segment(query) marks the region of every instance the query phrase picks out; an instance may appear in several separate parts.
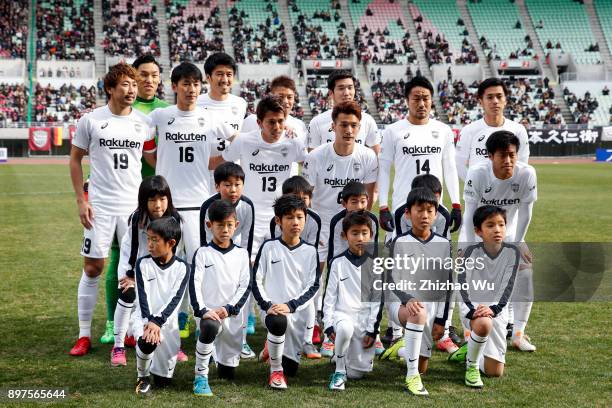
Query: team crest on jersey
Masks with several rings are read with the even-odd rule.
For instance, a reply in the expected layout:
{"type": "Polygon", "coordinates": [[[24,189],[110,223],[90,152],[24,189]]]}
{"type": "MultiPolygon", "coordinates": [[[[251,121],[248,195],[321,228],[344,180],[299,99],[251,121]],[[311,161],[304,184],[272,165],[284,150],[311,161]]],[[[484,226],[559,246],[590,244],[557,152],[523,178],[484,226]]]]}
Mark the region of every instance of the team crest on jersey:
{"type": "Polygon", "coordinates": [[[472,180],[470,179],[469,181],[468,179],[467,186],[472,187],[472,180]]]}
{"type": "Polygon", "coordinates": [[[231,109],[232,114],[235,115],[238,113],[238,107],[234,106],[232,106],[231,109]]]}
{"type": "Polygon", "coordinates": [[[361,168],[361,164],[357,162],[353,163],[353,168],[354,172],[359,172],[361,168]]]}
{"type": "Polygon", "coordinates": [[[436,139],[439,137],[439,132],[437,131],[432,131],[431,133],[433,138],[436,139]]]}
{"type": "Polygon", "coordinates": [[[517,183],[512,183],[511,186],[512,191],[516,193],[517,192],[519,191],[519,184],[517,183]]]}
{"type": "Polygon", "coordinates": [[[140,123],[136,123],[135,122],[134,127],[137,133],[140,133],[142,129],[142,125],[140,123]]]}
{"type": "Polygon", "coordinates": [[[478,138],[478,142],[482,142],[484,140],[485,136],[484,134],[482,135],[478,138]]]}
{"type": "Polygon", "coordinates": [[[288,156],[289,150],[287,146],[283,146],[280,150],[280,152],[284,158],[288,156]]]}
{"type": "Polygon", "coordinates": [[[105,129],[108,125],[108,122],[106,122],[102,124],[101,129],[105,129]]]}
{"type": "Polygon", "coordinates": [[[205,123],[205,119],[203,117],[199,117],[198,120],[198,124],[200,127],[204,127],[205,123]]]}
{"type": "Polygon", "coordinates": [[[173,116],[168,122],[168,125],[172,125],[170,124],[174,123],[175,119],[173,116]]]}

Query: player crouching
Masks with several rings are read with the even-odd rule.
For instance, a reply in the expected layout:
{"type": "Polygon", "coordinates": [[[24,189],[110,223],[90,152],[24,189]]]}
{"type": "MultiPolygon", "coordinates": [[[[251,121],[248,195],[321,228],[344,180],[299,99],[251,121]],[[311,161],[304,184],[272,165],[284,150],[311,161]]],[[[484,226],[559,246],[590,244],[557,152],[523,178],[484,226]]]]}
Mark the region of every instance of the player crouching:
{"type": "Polygon", "coordinates": [[[374,346],[382,313],[382,301],[362,301],[362,286],[361,282],[362,266],[372,254],[368,254],[365,245],[370,244],[373,233],[371,219],[365,212],[349,212],[342,222],[342,238],[348,242],[348,249],[332,259],[324,298],[323,317],[325,332],[335,344],[336,369],[330,380],[329,390],[344,390],[347,378],[360,378],[367,372],[372,371],[375,350],[374,346]]]}
{"type": "Polygon", "coordinates": [[[209,363],[213,349],[216,349],[217,372],[220,378],[234,379],[234,369],[238,366],[242,348],[243,316],[241,311],[250,293],[250,281],[249,256],[247,250],[233,244],[232,237],[238,225],[235,206],[228,200],[217,200],[208,207],[206,226],[212,231],[212,240],[209,244],[198,249],[194,255],[189,289],[191,302],[195,317],[200,318],[200,328],[196,348],[195,378],[193,385],[193,393],[197,396],[213,396],[208,381],[209,363]]]}

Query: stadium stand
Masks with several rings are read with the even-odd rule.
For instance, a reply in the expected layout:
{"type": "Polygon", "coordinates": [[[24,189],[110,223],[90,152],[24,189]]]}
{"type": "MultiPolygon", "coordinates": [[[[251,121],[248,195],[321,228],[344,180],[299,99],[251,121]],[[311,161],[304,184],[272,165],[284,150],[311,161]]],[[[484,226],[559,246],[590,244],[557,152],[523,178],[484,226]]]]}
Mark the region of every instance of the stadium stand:
{"type": "Polygon", "coordinates": [[[242,63],[269,63],[289,63],[289,48],[283,25],[278,14],[277,0],[265,0],[265,6],[262,10],[262,3],[257,0],[238,0],[228,4],[234,4],[229,12],[229,24],[232,30],[232,40],[236,61],[242,63]]]}
{"type": "Polygon", "coordinates": [[[22,84],[12,84],[0,83],[0,124],[2,127],[6,127],[15,122],[23,121],[25,118],[29,93],[28,88],[22,84]]]}
{"type": "Polygon", "coordinates": [[[220,12],[217,0],[166,0],[166,14],[168,22],[170,60],[177,63],[183,60],[190,60],[198,62],[205,61],[209,54],[224,51],[222,27],[220,17],[220,12]]]}
{"type": "Polygon", "coordinates": [[[596,64],[601,63],[601,56],[590,26],[588,17],[582,3],[570,0],[525,0],[529,14],[545,52],[555,49],[559,49],[565,52],[571,53],[578,64],[596,64]]]}
{"type": "Polygon", "coordinates": [[[593,0],[594,5],[596,13],[600,23],[604,36],[609,48],[612,47],[612,3],[608,0],[593,0]]]}
{"type": "Polygon", "coordinates": [[[415,0],[408,5],[410,14],[415,22],[424,51],[429,64],[450,63],[458,64],[473,63],[479,63],[475,47],[469,42],[467,30],[454,0],[441,0],[437,1],[415,0]]]}
{"type": "Polygon", "coordinates": [[[516,5],[508,0],[488,0],[484,2],[475,2],[469,1],[467,5],[482,48],[489,60],[509,59],[532,59],[535,55],[533,41],[523,27],[524,23],[521,18],[516,5]]]}
{"type": "Polygon", "coordinates": [[[3,27],[0,31],[0,58],[25,58],[26,54],[26,47],[28,32],[28,8],[29,1],[22,0],[2,2],[0,5],[0,27],[3,27]]]}
{"type": "Polygon", "coordinates": [[[375,0],[367,1],[358,2],[350,1],[348,2],[351,19],[355,29],[354,43],[358,61],[365,64],[369,62],[388,64],[405,64],[414,62],[417,58],[410,35],[405,28],[407,23],[403,16],[400,3],[388,0],[375,0]]]}
{"type": "Polygon", "coordinates": [[[34,102],[33,107],[34,117],[36,122],[62,122],[67,123],[74,122],[90,110],[96,107],[96,87],[92,86],[88,88],[84,86],[78,88],[72,85],[65,84],[58,88],[36,84],[34,95],[34,102]]]}
{"type": "Polygon", "coordinates": [[[353,51],[346,33],[346,25],[339,14],[340,4],[338,0],[287,0],[293,33],[296,43],[298,56],[303,59],[342,59],[351,58],[353,51]]]}
{"type": "Polygon", "coordinates": [[[592,126],[609,126],[612,121],[612,99],[609,88],[605,87],[598,91],[593,93],[586,91],[581,98],[578,97],[566,87],[563,90],[564,97],[574,119],[575,123],[592,126]]]}
{"type": "Polygon", "coordinates": [[[482,111],[478,104],[476,94],[478,83],[473,83],[468,86],[461,80],[456,80],[451,83],[445,80],[438,84],[437,88],[438,94],[443,111],[447,121],[451,125],[463,125],[479,119],[482,115],[482,111]]]}
{"type": "Polygon", "coordinates": [[[105,54],[111,56],[118,56],[133,57],[144,54],[150,53],[156,56],[160,56],[158,24],[155,16],[156,6],[148,2],[136,3],[126,0],[103,0],[104,31],[105,37],[102,43],[105,54]]]}
{"type": "Polygon", "coordinates": [[[94,60],[93,0],[79,0],[72,2],[66,2],[58,0],[44,0],[37,3],[36,15],[37,37],[36,49],[38,58],[43,59],[78,60],[94,60]]]}
{"type": "Polygon", "coordinates": [[[371,84],[372,95],[379,115],[383,124],[390,124],[405,117],[408,111],[406,100],[404,96],[404,89],[405,81],[401,78],[399,81],[393,80],[383,82],[377,81],[371,84]]]}

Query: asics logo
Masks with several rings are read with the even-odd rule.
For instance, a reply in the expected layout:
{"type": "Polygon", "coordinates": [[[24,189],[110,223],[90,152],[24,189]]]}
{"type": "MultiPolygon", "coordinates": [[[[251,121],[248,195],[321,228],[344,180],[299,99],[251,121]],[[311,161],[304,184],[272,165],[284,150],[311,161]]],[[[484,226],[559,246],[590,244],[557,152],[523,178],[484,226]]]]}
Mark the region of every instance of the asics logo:
{"type": "Polygon", "coordinates": [[[252,152],[252,156],[254,156],[258,155],[259,151],[259,149],[255,150],[257,151],[252,152]]]}
{"type": "Polygon", "coordinates": [[[168,125],[172,125],[170,124],[174,123],[175,119],[173,116],[168,122],[168,125]]]}
{"type": "Polygon", "coordinates": [[[486,188],[484,192],[485,193],[489,193],[492,189],[492,187],[490,186],[486,188]]]}
{"type": "Polygon", "coordinates": [[[327,171],[331,171],[333,168],[334,164],[333,163],[325,170],[327,171]]]}
{"type": "Polygon", "coordinates": [[[486,135],[483,135],[478,138],[478,142],[482,142],[484,140],[485,136],[486,135]]]}
{"type": "Polygon", "coordinates": [[[104,129],[108,126],[108,122],[104,122],[106,123],[102,124],[101,129],[104,129]]]}

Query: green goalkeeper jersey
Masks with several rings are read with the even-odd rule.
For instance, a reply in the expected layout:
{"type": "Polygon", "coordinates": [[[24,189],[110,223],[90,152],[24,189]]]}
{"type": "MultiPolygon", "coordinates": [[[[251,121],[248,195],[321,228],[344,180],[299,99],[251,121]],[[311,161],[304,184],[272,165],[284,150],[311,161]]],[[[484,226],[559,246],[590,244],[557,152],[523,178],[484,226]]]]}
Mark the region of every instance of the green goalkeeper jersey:
{"type": "MultiPolygon", "coordinates": [[[[151,100],[146,100],[142,98],[137,97],[133,105],[134,108],[146,114],[148,114],[154,110],[158,108],[163,108],[171,105],[165,101],[155,97],[151,100]]],[[[148,164],[143,157],[142,162],[142,168],[141,173],[143,178],[149,176],[155,175],[155,169],[148,164]]]]}

